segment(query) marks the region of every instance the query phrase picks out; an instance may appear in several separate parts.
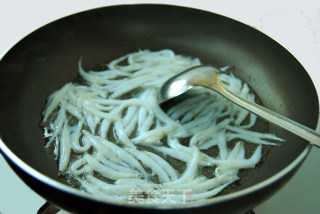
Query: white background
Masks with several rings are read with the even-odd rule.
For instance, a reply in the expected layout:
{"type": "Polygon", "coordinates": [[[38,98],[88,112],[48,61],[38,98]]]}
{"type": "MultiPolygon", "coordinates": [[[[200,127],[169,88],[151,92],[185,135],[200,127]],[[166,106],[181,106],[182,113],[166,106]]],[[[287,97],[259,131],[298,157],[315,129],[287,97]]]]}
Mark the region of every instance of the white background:
{"type": "MultiPolygon", "coordinates": [[[[128,1],[78,0],[57,0],[53,1],[37,0],[11,0],[5,2],[1,0],[0,7],[0,55],[25,36],[43,25],[62,17],[85,10],[108,5],[128,3],[163,3],[187,6],[215,12],[241,21],[267,33],[281,43],[295,55],[305,67],[313,80],[318,92],[320,91],[320,1],[297,1],[298,3],[287,0],[280,0],[232,1],[228,0],[222,1],[197,0],[157,1],[128,1]]],[[[318,165],[320,161],[320,150],[314,147],[296,176],[280,191],[276,195],[266,202],[254,209],[257,214],[298,214],[302,213],[315,214],[320,212],[320,169],[318,165]]],[[[35,213],[45,201],[25,185],[12,171],[0,154],[0,214],[35,213]]]]}

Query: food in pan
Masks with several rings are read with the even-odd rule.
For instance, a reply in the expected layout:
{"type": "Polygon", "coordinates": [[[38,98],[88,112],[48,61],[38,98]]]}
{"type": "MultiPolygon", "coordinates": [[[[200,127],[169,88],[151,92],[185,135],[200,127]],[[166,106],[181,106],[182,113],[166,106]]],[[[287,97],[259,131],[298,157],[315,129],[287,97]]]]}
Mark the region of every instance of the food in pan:
{"type": "MultiPolygon", "coordinates": [[[[202,64],[199,59],[176,54],[171,50],[152,51],[144,50],[128,54],[110,62],[105,71],[85,71],[79,62],[80,81],[68,83],[59,90],[50,95],[44,110],[42,124],[47,141],[46,148],[52,148],[57,161],[60,175],[65,176],[78,183],[83,190],[113,201],[143,204],[175,204],[207,199],[216,195],[239,178],[238,174],[241,169],[254,168],[261,158],[263,145],[275,145],[275,141],[282,140],[271,133],[260,133],[251,129],[255,124],[257,119],[255,115],[235,105],[221,96],[204,88],[198,87],[192,90],[187,98],[164,112],[157,103],[157,91],[166,80],[174,75],[191,67],[202,64]],[[245,149],[249,144],[253,149],[250,153],[245,149]]],[[[220,73],[221,80],[228,89],[244,98],[254,102],[255,97],[248,85],[230,73],[220,73]]]]}

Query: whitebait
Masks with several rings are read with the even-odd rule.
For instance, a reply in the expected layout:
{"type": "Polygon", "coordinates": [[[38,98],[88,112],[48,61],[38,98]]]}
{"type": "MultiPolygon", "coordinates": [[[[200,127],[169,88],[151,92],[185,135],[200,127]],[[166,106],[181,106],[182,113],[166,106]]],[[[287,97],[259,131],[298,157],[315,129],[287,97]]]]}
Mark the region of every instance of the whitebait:
{"type": "MultiPolygon", "coordinates": [[[[48,140],[47,148],[54,146],[54,153],[59,163],[59,173],[70,177],[79,182],[81,188],[90,193],[95,194],[109,200],[133,203],[156,203],[160,204],[177,203],[186,203],[197,200],[204,200],[216,195],[233,182],[239,179],[238,175],[239,169],[252,168],[261,160],[262,144],[277,145],[273,142],[282,140],[272,134],[260,133],[250,130],[256,122],[256,116],[236,106],[219,95],[200,87],[193,91],[194,96],[174,106],[166,113],[161,110],[157,103],[156,96],[157,91],[168,78],[191,67],[201,64],[199,59],[178,55],[169,49],[154,52],[143,50],[123,56],[109,63],[106,71],[84,71],[79,61],[79,73],[84,83],[68,83],[49,97],[43,115],[44,135],[48,140]],[[252,144],[255,149],[247,159],[244,144],[252,144]],[[204,176],[203,167],[210,167],[212,177],[204,176]],[[218,151],[216,155],[211,156],[204,152],[214,148],[218,151]],[[168,193],[172,196],[171,200],[165,197],[168,193]]],[[[232,74],[220,74],[223,83],[228,89],[251,101],[256,99],[248,86],[232,74]]],[[[228,65],[221,70],[228,70],[228,65]]]]}

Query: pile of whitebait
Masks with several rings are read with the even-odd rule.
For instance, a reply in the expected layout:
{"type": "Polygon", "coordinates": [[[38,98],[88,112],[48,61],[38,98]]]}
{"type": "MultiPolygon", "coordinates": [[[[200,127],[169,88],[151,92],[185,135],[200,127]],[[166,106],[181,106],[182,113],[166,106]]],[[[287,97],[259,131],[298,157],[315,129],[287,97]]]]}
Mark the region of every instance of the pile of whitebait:
{"type": "MultiPolygon", "coordinates": [[[[280,139],[272,134],[255,132],[249,129],[256,123],[256,116],[230,102],[221,96],[204,88],[199,87],[192,92],[198,96],[192,96],[171,108],[165,113],[157,103],[157,91],[168,78],[191,67],[201,65],[200,60],[178,55],[169,49],[155,52],[144,50],[123,56],[110,62],[106,71],[84,71],[79,61],[79,73],[83,81],[79,83],[69,83],[49,97],[43,115],[44,135],[47,140],[46,148],[54,148],[54,154],[58,162],[59,173],[79,182],[81,189],[111,201],[129,203],[178,204],[207,199],[216,195],[233,182],[239,179],[238,175],[239,169],[254,168],[262,156],[262,145],[275,145],[274,141],[280,139]],[[255,150],[246,158],[245,144],[256,144],[255,150]],[[216,155],[210,155],[206,152],[213,148],[217,149],[216,155]],[[205,167],[209,171],[210,177],[203,172],[205,167]]],[[[221,80],[228,89],[251,101],[255,99],[247,84],[231,74],[220,73],[221,80]]]]}

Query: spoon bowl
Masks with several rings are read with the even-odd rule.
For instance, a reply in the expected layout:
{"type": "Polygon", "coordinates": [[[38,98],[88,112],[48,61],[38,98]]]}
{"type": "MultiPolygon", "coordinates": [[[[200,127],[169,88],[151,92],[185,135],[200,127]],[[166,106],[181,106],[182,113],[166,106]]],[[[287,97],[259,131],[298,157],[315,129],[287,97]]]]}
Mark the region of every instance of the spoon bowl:
{"type": "Polygon", "coordinates": [[[196,66],[186,70],[174,76],[168,80],[162,85],[158,98],[159,103],[161,103],[171,99],[180,95],[186,92],[195,86],[202,86],[214,89],[214,84],[221,82],[217,79],[220,71],[216,68],[211,66],[207,66],[199,65],[201,66],[196,66]]]}
{"type": "Polygon", "coordinates": [[[307,127],[281,115],[255,103],[249,101],[235,94],[223,86],[219,78],[220,70],[212,66],[204,65],[196,66],[186,70],[174,76],[166,81],[160,89],[158,97],[159,104],[176,97],[183,94],[191,89],[196,86],[202,86],[208,88],[217,92],[234,103],[245,109],[246,109],[260,117],[303,138],[307,140],[312,144],[320,148],[320,134],[317,132],[307,127]]]}

